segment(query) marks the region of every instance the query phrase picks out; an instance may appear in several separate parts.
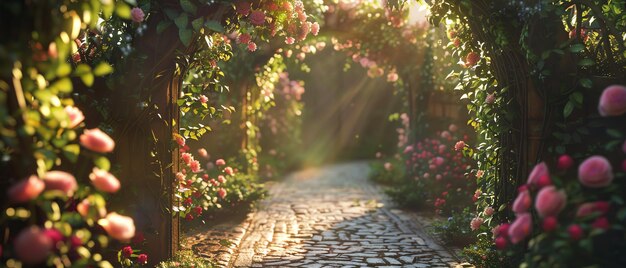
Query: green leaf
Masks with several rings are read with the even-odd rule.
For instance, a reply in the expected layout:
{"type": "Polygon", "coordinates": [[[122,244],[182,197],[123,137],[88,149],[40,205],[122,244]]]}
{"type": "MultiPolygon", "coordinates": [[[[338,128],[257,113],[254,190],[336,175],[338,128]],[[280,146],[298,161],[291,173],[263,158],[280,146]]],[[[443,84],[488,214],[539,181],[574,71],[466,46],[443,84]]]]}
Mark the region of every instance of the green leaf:
{"type": "Polygon", "coordinates": [[[577,53],[581,52],[585,50],[585,46],[583,44],[577,43],[578,44],[573,44],[569,49],[570,51],[574,53],[577,53]]]}
{"type": "Polygon", "coordinates": [[[563,112],[564,118],[570,117],[569,116],[573,111],[574,107],[574,103],[572,101],[568,101],[564,108],[563,112]]]}
{"type": "Polygon", "coordinates": [[[56,72],[58,77],[63,77],[69,75],[71,72],[71,65],[67,63],[63,62],[59,64],[59,65],[56,72]]]}
{"type": "Polygon", "coordinates": [[[175,20],[178,16],[178,11],[173,9],[167,8],[164,11],[167,17],[171,20],[175,20]]]}
{"type": "Polygon", "coordinates": [[[179,37],[181,41],[185,46],[189,46],[189,45],[191,42],[192,35],[193,33],[191,29],[180,29],[179,32],[179,37]]]}
{"type": "Polygon", "coordinates": [[[115,11],[118,16],[125,19],[130,19],[131,15],[131,8],[126,4],[122,2],[117,2],[115,11]]]}
{"type": "Polygon", "coordinates": [[[188,23],[188,15],[185,13],[181,13],[174,21],[178,28],[182,30],[183,29],[185,29],[188,23]]]}
{"type": "Polygon", "coordinates": [[[607,129],[606,131],[608,135],[614,138],[622,138],[622,133],[619,131],[615,129],[607,129]]]}
{"type": "Polygon", "coordinates": [[[202,28],[204,21],[204,19],[203,18],[199,18],[192,21],[192,26],[194,30],[198,31],[202,28]]]}
{"type": "Polygon", "coordinates": [[[180,3],[183,10],[189,13],[195,14],[197,10],[197,7],[189,0],[180,0],[180,3]]]}
{"type": "Polygon", "coordinates": [[[592,88],[593,83],[590,79],[586,78],[581,78],[579,82],[581,86],[585,87],[586,88],[592,88]]]}
{"type": "Polygon", "coordinates": [[[94,77],[90,66],[86,64],[79,64],[74,72],[74,76],[79,76],[85,85],[89,86],[93,85],[94,77]]]}
{"type": "Polygon", "coordinates": [[[222,33],[224,32],[224,28],[218,21],[212,20],[210,20],[205,22],[205,27],[211,30],[217,32],[222,33]]]}
{"type": "Polygon", "coordinates": [[[570,98],[574,100],[576,104],[582,104],[583,100],[583,96],[581,92],[574,92],[571,96],[570,98]]]}
{"type": "Polygon", "coordinates": [[[93,72],[94,75],[99,76],[103,76],[113,72],[113,67],[112,69],[111,65],[106,62],[100,62],[95,68],[93,72]]]}
{"type": "Polygon", "coordinates": [[[160,34],[164,32],[172,23],[169,21],[165,20],[158,22],[156,29],[158,34],[160,34]]]}
{"type": "Polygon", "coordinates": [[[110,162],[108,158],[103,156],[100,156],[94,159],[94,165],[100,169],[107,171],[111,170],[110,169],[110,162]]]}
{"type": "Polygon", "coordinates": [[[51,87],[59,92],[65,93],[69,93],[72,91],[73,87],[71,80],[72,79],[66,78],[62,78],[55,82],[51,87]]]}
{"type": "Polygon", "coordinates": [[[581,66],[591,66],[595,64],[596,63],[592,60],[587,58],[585,59],[583,59],[578,62],[578,65],[581,66]]]}
{"type": "Polygon", "coordinates": [[[63,153],[68,160],[73,163],[76,163],[78,156],[80,152],[80,146],[77,144],[71,144],[64,147],[63,148],[63,153]]]}

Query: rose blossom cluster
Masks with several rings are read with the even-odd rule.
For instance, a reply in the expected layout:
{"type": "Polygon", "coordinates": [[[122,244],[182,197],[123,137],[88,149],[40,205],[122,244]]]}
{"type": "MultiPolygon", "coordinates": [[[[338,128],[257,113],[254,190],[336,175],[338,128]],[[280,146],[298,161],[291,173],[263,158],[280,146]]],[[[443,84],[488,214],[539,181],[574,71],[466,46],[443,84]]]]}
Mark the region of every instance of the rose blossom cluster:
{"type": "MultiPolygon", "coordinates": [[[[252,36],[248,33],[256,32],[260,34],[266,33],[270,36],[274,36],[280,31],[284,31],[286,35],[285,39],[285,43],[292,44],[296,41],[301,41],[305,39],[309,33],[316,35],[319,33],[320,25],[316,22],[307,21],[309,17],[305,10],[302,1],[297,0],[292,2],[288,1],[282,1],[268,0],[253,4],[253,1],[241,0],[234,3],[235,10],[240,18],[248,23],[249,27],[241,27],[240,32],[237,38],[238,43],[246,45],[247,49],[252,52],[257,49],[257,44],[252,40],[252,36]]],[[[246,24],[241,25],[246,26],[246,24]]]]}
{"type": "Polygon", "coordinates": [[[437,213],[469,201],[474,192],[475,186],[474,180],[468,180],[464,173],[471,167],[471,162],[469,158],[465,157],[460,150],[455,150],[455,141],[462,136],[462,141],[468,140],[469,136],[459,133],[458,126],[451,124],[448,129],[437,133],[436,137],[427,138],[416,143],[405,147],[403,152],[406,165],[413,175],[414,179],[420,188],[423,188],[428,200],[431,200],[437,213]]]}
{"type": "Polygon", "coordinates": [[[236,169],[229,167],[224,159],[218,159],[213,162],[210,161],[211,158],[206,149],[202,148],[197,150],[197,154],[205,164],[206,169],[200,169],[201,164],[200,160],[196,160],[194,156],[190,151],[189,147],[186,143],[184,138],[180,136],[176,136],[176,140],[179,146],[181,146],[180,152],[181,170],[175,174],[178,188],[177,190],[180,196],[181,206],[175,206],[174,211],[178,212],[180,216],[190,221],[202,215],[204,211],[217,206],[218,203],[224,202],[227,195],[227,191],[225,187],[228,180],[236,175],[236,169]]]}
{"type": "MultiPolygon", "coordinates": [[[[614,222],[611,212],[617,204],[613,204],[614,200],[605,194],[612,193],[611,187],[615,180],[616,173],[613,165],[609,159],[601,155],[595,155],[589,156],[582,160],[576,169],[574,159],[568,155],[561,155],[555,162],[555,169],[551,173],[566,177],[570,177],[572,173],[576,174],[582,193],[572,193],[583,197],[575,196],[570,199],[565,189],[557,187],[554,183],[559,177],[551,175],[548,164],[544,162],[537,164],[530,173],[526,184],[521,186],[518,195],[513,204],[512,209],[517,218],[510,224],[503,224],[494,229],[496,247],[503,250],[509,243],[516,244],[526,239],[531,235],[533,228],[533,215],[530,210],[534,207],[537,216],[536,220],[544,233],[554,233],[558,230],[564,230],[569,240],[576,241],[611,229],[614,222]],[[568,209],[571,213],[561,213],[568,209]]],[[[603,92],[598,107],[601,116],[622,116],[626,111],[626,88],[618,85],[608,86],[603,92]]],[[[626,172],[626,160],[622,160],[621,172],[626,172]]],[[[626,154],[626,140],[622,146],[622,153],[626,154]]],[[[570,184],[575,182],[566,180],[570,184]]]]}
{"type": "MultiPolygon", "coordinates": [[[[98,202],[95,200],[102,200],[100,193],[87,193],[86,197],[81,195],[82,200],[77,198],[75,194],[79,189],[79,182],[73,174],[59,170],[48,170],[40,177],[34,174],[13,184],[6,192],[9,204],[21,206],[30,204],[34,206],[39,205],[41,200],[62,200],[69,199],[76,202],[76,206],[62,213],[76,213],[90,228],[95,227],[87,223],[87,219],[94,220],[110,237],[120,241],[127,241],[135,235],[135,226],[132,218],[120,215],[115,212],[107,212],[102,201],[98,202]]],[[[18,260],[27,265],[38,265],[45,261],[53,254],[61,254],[55,249],[61,244],[65,245],[72,254],[82,247],[84,242],[77,236],[78,230],[73,230],[69,235],[65,235],[53,226],[45,227],[34,224],[24,228],[12,237],[13,251],[18,260]]],[[[104,154],[112,152],[115,147],[115,143],[109,135],[97,128],[85,129],[78,139],[79,144],[96,154],[104,154]]],[[[106,169],[98,167],[94,167],[88,177],[94,189],[102,193],[115,193],[120,189],[121,185],[118,179],[106,169]]],[[[64,110],[67,116],[67,120],[59,125],[68,129],[74,129],[80,126],[85,118],[81,110],[72,106],[66,106],[64,110]]],[[[76,253],[70,260],[75,261],[81,257],[76,253]]]]}

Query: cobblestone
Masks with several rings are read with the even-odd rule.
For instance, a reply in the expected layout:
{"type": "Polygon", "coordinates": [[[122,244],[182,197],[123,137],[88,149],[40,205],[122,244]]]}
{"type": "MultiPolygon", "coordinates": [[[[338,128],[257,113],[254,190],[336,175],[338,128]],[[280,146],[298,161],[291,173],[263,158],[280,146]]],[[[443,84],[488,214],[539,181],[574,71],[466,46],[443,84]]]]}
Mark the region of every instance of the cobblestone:
{"type": "MultiPolygon", "coordinates": [[[[226,236],[236,248],[232,254],[225,250],[220,257],[230,257],[227,267],[429,267],[462,267],[452,255],[424,233],[423,229],[415,219],[402,210],[395,209],[379,188],[367,180],[368,163],[360,162],[306,170],[292,174],[283,181],[269,186],[270,197],[261,202],[256,212],[251,213],[246,221],[232,230],[226,236]]],[[[219,243],[209,243],[201,234],[192,237],[191,247],[198,253],[215,252],[222,247],[219,243]]]]}

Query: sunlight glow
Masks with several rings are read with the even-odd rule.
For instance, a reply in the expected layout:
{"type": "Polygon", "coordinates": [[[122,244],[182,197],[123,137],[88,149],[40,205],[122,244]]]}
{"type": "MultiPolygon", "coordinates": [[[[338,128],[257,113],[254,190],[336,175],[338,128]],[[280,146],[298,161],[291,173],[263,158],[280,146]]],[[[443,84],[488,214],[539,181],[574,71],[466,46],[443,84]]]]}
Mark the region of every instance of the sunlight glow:
{"type": "Polygon", "coordinates": [[[430,10],[427,4],[421,4],[417,2],[412,2],[409,7],[409,24],[412,25],[427,26],[428,24],[428,17],[430,14],[430,10]]]}

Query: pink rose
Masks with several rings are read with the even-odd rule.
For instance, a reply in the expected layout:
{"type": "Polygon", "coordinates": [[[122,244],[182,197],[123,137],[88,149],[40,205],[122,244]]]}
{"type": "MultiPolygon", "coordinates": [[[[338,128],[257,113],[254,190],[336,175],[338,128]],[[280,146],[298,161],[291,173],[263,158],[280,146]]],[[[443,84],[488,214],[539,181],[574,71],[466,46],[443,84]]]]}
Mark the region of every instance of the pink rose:
{"type": "Polygon", "coordinates": [[[555,216],[566,206],[567,196],[564,190],[558,190],[553,186],[546,186],[540,190],[536,197],[535,207],[540,217],[544,218],[548,216],[555,216]]]}
{"type": "Polygon", "coordinates": [[[489,206],[490,207],[486,207],[484,210],[484,214],[487,216],[489,216],[493,215],[494,211],[495,212],[494,208],[489,206]]]}
{"type": "Polygon", "coordinates": [[[455,145],[455,150],[457,150],[458,151],[463,149],[466,145],[467,144],[463,141],[458,141],[455,145]]]}
{"type": "Polygon", "coordinates": [[[109,236],[120,241],[127,241],[131,239],[135,234],[135,227],[134,222],[132,218],[120,215],[114,212],[108,214],[105,218],[98,220],[98,224],[106,231],[109,236]]]}
{"type": "Polygon", "coordinates": [[[217,193],[219,197],[219,198],[224,199],[227,194],[226,190],[223,188],[219,188],[217,192],[217,193]]]}
{"type": "Polygon", "coordinates": [[[139,23],[143,22],[145,15],[142,9],[137,7],[134,7],[131,11],[131,18],[133,22],[139,23]]]}
{"type": "Polygon", "coordinates": [[[508,223],[503,223],[493,228],[492,232],[495,237],[501,236],[502,235],[506,235],[510,226],[510,224],[508,223]]]}
{"type": "Polygon", "coordinates": [[[502,237],[498,237],[494,240],[497,249],[501,250],[505,249],[507,245],[507,241],[506,238],[502,237]]]}
{"type": "Polygon", "coordinates": [[[433,163],[438,166],[440,166],[445,162],[444,158],[437,156],[439,157],[435,157],[433,160],[433,163]]]}
{"type": "Polygon", "coordinates": [[[600,217],[593,222],[592,225],[593,228],[602,230],[606,230],[610,228],[610,224],[607,218],[604,217],[600,217]]]}
{"type": "Polygon", "coordinates": [[[527,190],[519,193],[513,204],[512,210],[517,214],[521,214],[527,212],[531,205],[532,201],[532,200],[528,191],[527,190]]]}
{"type": "Polygon", "coordinates": [[[548,166],[544,163],[546,162],[540,162],[534,167],[529,176],[527,182],[527,184],[532,185],[537,185],[542,176],[549,176],[548,166]]]}
{"type": "Polygon", "coordinates": [[[107,134],[103,132],[99,129],[95,128],[90,130],[88,129],[84,130],[84,132],[80,137],[80,143],[85,147],[90,150],[101,153],[105,153],[112,152],[115,146],[115,142],[107,134]]]}
{"type": "Polygon", "coordinates": [[[311,26],[311,33],[315,36],[317,36],[319,32],[320,28],[320,26],[317,22],[313,22],[311,26]]]}
{"type": "Polygon", "coordinates": [[[384,162],[384,169],[388,171],[391,171],[393,167],[391,163],[390,162],[386,162],[385,164],[384,162]]]}
{"type": "Polygon", "coordinates": [[[605,157],[596,155],[597,156],[592,156],[583,161],[579,167],[578,171],[578,175],[580,183],[587,187],[594,188],[604,187],[609,185],[612,182],[613,178],[612,168],[610,163],[605,157]]]}
{"type": "Polygon", "coordinates": [[[248,42],[247,47],[250,52],[252,52],[256,51],[257,47],[256,43],[252,42],[248,42]]]}
{"type": "Polygon", "coordinates": [[[9,200],[13,203],[21,203],[29,201],[35,199],[44,190],[45,186],[44,182],[34,175],[33,175],[26,179],[22,180],[10,188],[7,193],[9,200]]]}
{"type": "Polygon", "coordinates": [[[450,132],[446,131],[443,131],[440,136],[441,136],[441,138],[447,139],[451,138],[451,136],[450,132]]]}
{"type": "Polygon", "coordinates": [[[235,6],[236,12],[243,16],[247,16],[250,12],[251,7],[251,3],[247,1],[237,1],[235,4],[235,6]]]}
{"type": "Polygon", "coordinates": [[[404,149],[403,153],[405,153],[405,154],[413,151],[414,150],[413,146],[410,145],[408,146],[404,149]]]}
{"type": "Polygon", "coordinates": [[[85,118],[82,112],[78,108],[70,106],[66,106],[65,108],[65,112],[66,112],[69,118],[70,122],[68,126],[68,128],[74,128],[80,124],[85,118]]]}
{"type": "Polygon", "coordinates": [[[226,164],[225,160],[221,159],[217,159],[215,163],[215,165],[220,166],[222,166],[226,164]]]}
{"type": "Polygon", "coordinates": [[[475,217],[477,218],[472,219],[470,223],[470,226],[473,231],[475,231],[479,229],[481,224],[485,221],[481,218],[479,217],[475,217]]]}
{"type": "Polygon", "coordinates": [[[574,162],[572,158],[568,155],[564,154],[565,155],[561,155],[558,160],[557,167],[560,170],[566,170],[573,166],[574,162]]]}
{"type": "Polygon", "coordinates": [[[246,33],[241,33],[237,38],[237,42],[241,44],[248,44],[251,40],[251,35],[246,33]]]}
{"type": "Polygon", "coordinates": [[[581,204],[578,208],[576,213],[576,217],[585,217],[592,214],[593,213],[598,213],[602,215],[608,212],[610,208],[610,203],[606,201],[597,201],[595,202],[589,202],[581,204]]]}
{"type": "Polygon", "coordinates": [[[396,82],[398,79],[399,78],[397,73],[393,72],[389,72],[391,73],[388,73],[387,77],[387,81],[390,82],[396,82]]]}
{"type": "Polygon", "coordinates": [[[31,226],[21,231],[16,238],[14,244],[15,255],[23,262],[28,265],[40,264],[45,261],[50,254],[53,248],[53,242],[51,238],[44,234],[39,227],[31,226]]]}
{"type": "Polygon", "coordinates": [[[265,14],[263,11],[259,10],[256,10],[251,12],[249,17],[251,24],[255,25],[256,26],[260,26],[264,24],[265,22],[265,14]]]}
{"type": "Polygon", "coordinates": [[[200,162],[197,160],[192,160],[189,164],[189,166],[192,171],[192,172],[197,173],[201,171],[202,171],[201,168],[200,162]]]}
{"type": "Polygon", "coordinates": [[[120,183],[118,179],[114,176],[108,172],[95,167],[92,172],[89,176],[90,179],[95,188],[101,191],[110,193],[114,193],[118,191],[120,187],[120,183]]]}
{"type": "Polygon", "coordinates": [[[231,175],[231,177],[234,173],[233,169],[230,167],[226,167],[225,166],[224,171],[227,175],[231,175]]]}
{"type": "Polygon", "coordinates": [[[458,126],[454,124],[450,124],[448,128],[449,131],[452,132],[456,132],[458,130],[458,126]]]}
{"type": "Polygon", "coordinates": [[[71,197],[77,188],[77,183],[75,177],[71,174],[66,172],[60,171],[49,171],[45,173],[42,179],[44,180],[46,190],[58,190],[62,192],[69,197],[71,197]]]}
{"type": "Polygon", "coordinates": [[[474,52],[470,52],[466,57],[465,62],[466,67],[470,67],[475,65],[480,60],[480,56],[478,53],[474,52]]]}
{"type": "Polygon", "coordinates": [[[509,238],[514,245],[525,239],[532,231],[532,217],[530,213],[518,213],[516,220],[509,226],[508,232],[509,238]]]}
{"type": "Polygon", "coordinates": [[[296,40],[292,37],[287,37],[286,36],[285,43],[289,45],[294,43],[295,41],[296,40]]]}
{"type": "Polygon", "coordinates": [[[199,149],[198,150],[198,155],[203,158],[208,159],[209,157],[207,150],[203,148],[199,149]]]}
{"type": "Polygon", "coordinates": [[[201,95],[199,98],[200,102],[203,103],[203,104],[208,102],[208,97],[204,95],[201,95]]]}
{"type": "Polygon", "coordinates": [[[606,88],[601,95],[599,103],[598,108],[600,115],[605,116],[618,116],[626,113],[626,87],[619,85],[613,85],[606,88]]]}

